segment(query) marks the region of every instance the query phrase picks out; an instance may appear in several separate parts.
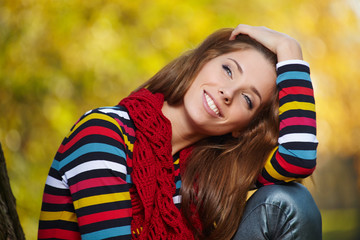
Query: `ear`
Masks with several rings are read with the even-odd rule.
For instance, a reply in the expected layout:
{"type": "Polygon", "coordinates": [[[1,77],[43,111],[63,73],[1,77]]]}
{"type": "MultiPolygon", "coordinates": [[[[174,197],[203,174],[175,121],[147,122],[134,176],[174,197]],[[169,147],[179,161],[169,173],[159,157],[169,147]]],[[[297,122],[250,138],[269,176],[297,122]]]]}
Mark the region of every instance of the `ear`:
{"type": "Polygon", "coordinates": [[[237,138],[239,137],[241,133],[240,134],[240,130],[236,130],[231,133],[232,135],[232,137],[237,138]]]}

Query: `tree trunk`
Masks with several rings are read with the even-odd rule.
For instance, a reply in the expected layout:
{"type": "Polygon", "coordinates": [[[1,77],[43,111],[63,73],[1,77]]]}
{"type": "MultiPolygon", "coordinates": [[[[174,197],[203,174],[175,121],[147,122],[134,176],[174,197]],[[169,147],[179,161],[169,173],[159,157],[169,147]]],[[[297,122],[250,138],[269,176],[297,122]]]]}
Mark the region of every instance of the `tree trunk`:
{"type": "Polygon", "coordinates": [[[16,201],[11,189],[6,167],[5,159],[0,142],[0,240],[24,240],[25,238],[19,219],[16,209],[16,201]]]}

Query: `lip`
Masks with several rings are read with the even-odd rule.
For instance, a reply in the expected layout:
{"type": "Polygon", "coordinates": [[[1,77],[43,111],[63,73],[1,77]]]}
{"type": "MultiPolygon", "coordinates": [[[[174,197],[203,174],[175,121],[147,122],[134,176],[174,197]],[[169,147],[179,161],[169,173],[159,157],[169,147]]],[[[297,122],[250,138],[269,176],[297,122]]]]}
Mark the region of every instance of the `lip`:
{"type": "Polygon", "coordinates": [[[203,93],[203,104],[205,109],[210,115],[214,117],[221,118],[222,116],[222,112],[216,101],[211,95],[212,94],[210,94],[204,90],[203,93]],[[216,107],[219,111],[219,113],[217,114],[212,110],[208,104],[208,103],[206,99],[205,94],[209,96],[212,100],[214,103],[216,107]]]}

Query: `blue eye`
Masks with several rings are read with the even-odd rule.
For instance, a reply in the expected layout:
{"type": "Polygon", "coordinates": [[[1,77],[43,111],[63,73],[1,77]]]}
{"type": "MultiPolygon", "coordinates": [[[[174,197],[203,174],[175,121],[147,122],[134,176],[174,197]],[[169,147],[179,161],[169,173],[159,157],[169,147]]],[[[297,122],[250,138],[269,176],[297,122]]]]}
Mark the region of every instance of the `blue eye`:
{"type": "Polygon", "coordinates": [[[229,75],[232,79],[232,72],[229,66],[225,65],[222,65],[222,68],[226,71],[227,75],[229,75]]]}
{"type": "Polygon", "coordinates": [[[247,95],[243,94],[243,96],[248,105],[248,108],[251,110],[253,107],[252,101],[251,100],[247,95]]]}

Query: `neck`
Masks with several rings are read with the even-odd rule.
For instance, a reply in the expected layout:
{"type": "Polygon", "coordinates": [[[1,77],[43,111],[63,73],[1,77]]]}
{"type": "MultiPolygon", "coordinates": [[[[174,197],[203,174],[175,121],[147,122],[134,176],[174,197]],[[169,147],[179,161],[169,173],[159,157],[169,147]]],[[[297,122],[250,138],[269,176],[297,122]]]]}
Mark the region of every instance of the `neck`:
{"type": "Polygon", "coordinates": [[[197,133],[195,129],[189,124],[186,118],[186,114],[181,104],[178,106],[170,106],[165,100],[162,110],[164,116],[168,118],[171,122],[172,134],[171,145],[172,143],[172,155],[185,148],[193,144],[203,138],[202,134],[197,133]]]}

